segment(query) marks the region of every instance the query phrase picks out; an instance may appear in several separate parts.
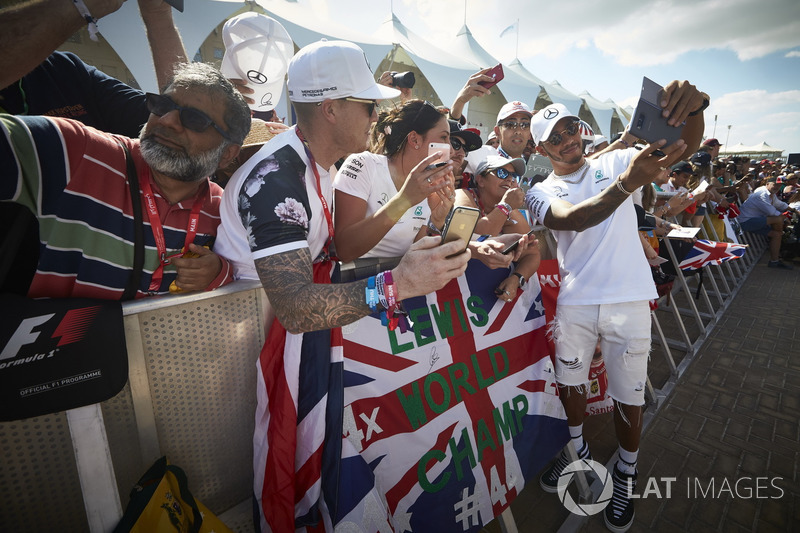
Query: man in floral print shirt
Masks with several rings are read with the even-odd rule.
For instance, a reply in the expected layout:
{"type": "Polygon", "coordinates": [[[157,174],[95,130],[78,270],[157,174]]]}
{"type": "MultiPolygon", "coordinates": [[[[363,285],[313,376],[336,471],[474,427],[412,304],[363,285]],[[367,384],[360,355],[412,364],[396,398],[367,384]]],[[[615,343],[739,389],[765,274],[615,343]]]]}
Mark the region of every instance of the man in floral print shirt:
{"type": "MultiPolygon", "coordinates": [[[[303,525],[318,524],[327,506],[318,503],[338,476],[321,474],[319,468],[303,468],[300,449],[327,457],[336,465],[342,432],[341,417],[342,372],[340,327],[372,313],[365,299],[366,280],[343,284],[329,284],[334,262],[330,261],[328,246],[332,238],[332,179],[335,162],[348,154],[365,150],[371,124],[377,119],[376,100],[396,97],[399,91],[376,84],[363,51],[354,44],[341,41],[321,41],[302,48],[291,61],[288,71],[288,91],[297,115],[297,125],[269,141],[236,172],[225,189],[221,210],[222,222],[215,249],[234,264],[236,278],[260,279],[275,317],[259,360],[258,401],[254,442],[255,495],[258,502],[261,530],[292,530],[303,525]],[[286,461],[295,465],[296,472],[286,468],[286,461]],[[313,384],[304,378],[313,375],[313,384]]],[[[467,244],[460,241],[439,246],[440,237],[427,237],[415,243],[391,274],[399,299],[431,293],[465,271],[470,253],[462,253],[448,259],[467,244]]],[[[452,167],[448,164],[430,174],[431,189],[442,186],[452,167]]]]}

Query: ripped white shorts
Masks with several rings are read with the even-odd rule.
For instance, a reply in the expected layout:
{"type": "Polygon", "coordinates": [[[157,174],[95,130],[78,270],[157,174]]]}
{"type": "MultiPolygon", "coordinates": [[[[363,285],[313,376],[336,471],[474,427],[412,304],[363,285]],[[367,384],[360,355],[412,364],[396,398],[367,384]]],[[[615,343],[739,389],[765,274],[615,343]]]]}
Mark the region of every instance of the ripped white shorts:
{"type": "Polygon", "coordinates": [[[608,393],[615,400],[623,404],[639,406],[644,404],[644,393],[651,340],[651,321],[649,301],[642,301],[594,305],[558,305],[555,318],[550,328],[556,351],[555,377],[558,384],[568,386],[587,385],[590,366],[599,339],[608,378],[608,393]]]}

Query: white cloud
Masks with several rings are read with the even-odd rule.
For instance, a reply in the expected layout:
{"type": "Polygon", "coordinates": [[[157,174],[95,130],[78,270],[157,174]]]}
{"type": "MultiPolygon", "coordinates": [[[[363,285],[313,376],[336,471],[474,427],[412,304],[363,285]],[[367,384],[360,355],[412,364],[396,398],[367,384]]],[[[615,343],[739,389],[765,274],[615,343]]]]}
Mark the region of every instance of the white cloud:
{"type": "Polygon", "coordinates": [[[800,108],[800,90],[769,92],[765,90],[750,90],[725,94],[716,98],[705,114],[706,119],[705,136],[710,137],[714,136],[726,144],[737,144],[754,145],[764,141],[776,147],[789,151],[797,151],[800,147],[800,111],[794,111],[800,108]],[[714,115],[718,117],[714,133],[714,115]],[[731,126],[729,133],[727,125],[731,126]]]}
{"type": "Polygon", "coordinates": [[[800,57],[800,51],[794,50],[795,51],[791,51],[786,54],[785,57],[788,58],[800,57]]]}

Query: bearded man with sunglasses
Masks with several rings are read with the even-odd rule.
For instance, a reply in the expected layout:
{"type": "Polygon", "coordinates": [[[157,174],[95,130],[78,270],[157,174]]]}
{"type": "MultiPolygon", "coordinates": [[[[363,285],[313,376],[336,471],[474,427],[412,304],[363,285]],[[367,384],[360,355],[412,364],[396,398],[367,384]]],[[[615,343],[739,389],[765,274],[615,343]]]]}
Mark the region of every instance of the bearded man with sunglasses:
{"type": "Polygon", "coordinates": [[[250,111],[241,95],[215,68],[197,62],[176,67],[173,79],[161,95],[147,94],[147,104],[150,114],[138,140],[104,133],[67,118],[0,115],[0,184],[0,200],[26,205],[39,218],[42,249],[38,267],[28,293],[32,297],[81,297],[115,299],[169,293],[172,282],[181,290],[210,290],[232,280],[232,266],[203,245],[210,245],[216,236],[222,190],[208,178],[219,166],[226,166],[237,154],[250,126],[250,111]],[[143,259],[141,268],[134,268],[136,233],[141,228],[143,259]],[[129,180],[135,175],[139,185],[136,198],[132,201],[129,180]],[[134,206],[140,206],[141,217],[137,219],[134,206]],[[189,251],[198,257],[181,257],[189,251]]]}
{"type": "MultiPolygon", "coordinates": [[[[555,376],[566,413],[572,443],[581,459],[592,458],[582,436],[589,368],[599,339],[607,371],[609,395],[615,400],[614,423],[619,446],[618,459],[612,473],[614,486],[612,499],[604,510],[605,526],[616,532],[628,531],[634,518],[633,500],[629,497],[635,486],[651,331],[649,301],[657,296],[650,269],[637,235],[637,217],[631,194],[676,161],[695,151],[701,139],[704,125],[702,111],[708,104],[708,97],[687,82],[674,81],[665,87],[662,104],[663,114],[673,126],[686,122],[681,139],[667,147],[662,139],[639,151],[632,148],[610,151],[588,161],[584,156],[578,118],[560,103],[547,106],[532,117],[530,129],[537,151],[550,159],[554,170],[544,181],[533,186],[526,195],[526,204],[537,220],[551,230],[556,240],[561,282],[552,330],[555,347],[555,376]],[[659,148],[664,155],[654,153],[659,148]]],[[[556,492],[559,478],[571,460],[563,450],[559,457],[540,477],[540,485],[546,492],[556,492]]],[[[624,136],[622,144],[633,144],[624,136]]]]}

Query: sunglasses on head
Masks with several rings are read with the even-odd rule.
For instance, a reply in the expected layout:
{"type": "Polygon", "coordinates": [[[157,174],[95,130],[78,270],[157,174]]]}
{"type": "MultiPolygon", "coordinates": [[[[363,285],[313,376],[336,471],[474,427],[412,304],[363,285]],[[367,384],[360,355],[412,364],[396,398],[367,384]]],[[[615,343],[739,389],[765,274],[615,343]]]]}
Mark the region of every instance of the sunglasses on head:
{"type": "Polygon", "coordinates": [[[499,168],[492,171],[499,179],[504,180],[508,178],[509,176],[517,182],[521,176],[515,172],[508,171],[504,168],[499,168]]]}
{"type": "Polygon", "coordinates": [[[418,121],[422,114],[426,109],[431,110],[441,116],[442,112],[436,107],[428,101],[424,101],[415,115],[411,123],[411,127],[415,132],[418,121]]]}
{"type": "Polygon", "coordinates": [[[200,133],[205,131],[210,126],[217,130],[223,138],[230,142],[233,142],[232,138],[209,117],[203,112],[194,108],[188,107],[183,107],[175,103],[169,96],[150,93],[146,93],[146,104],[149,112],[160,117],[174,110],[178,111],[181,124],[188,129],[200,133]]]}
{"type": "Polygon", "coordinates": [[[579,121],[573,121],[565,129],[560,132],[552,133],[549,138],[545,141],[553,146],[558,146],[562,142],[564,133],[565,134],[570,136],[574,136],[578,131],[579,127],[579,121]]]}
{"type": "Polygon", "coordinates": [[[515,129],[519,128],[525,130],[527,130],[530,126],[530,121],[519,121],[521,122],[513,121],[508,121],[507,122],[503,122],[500,126],[505,129],[515,129]]]}

